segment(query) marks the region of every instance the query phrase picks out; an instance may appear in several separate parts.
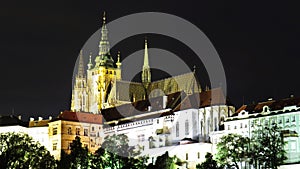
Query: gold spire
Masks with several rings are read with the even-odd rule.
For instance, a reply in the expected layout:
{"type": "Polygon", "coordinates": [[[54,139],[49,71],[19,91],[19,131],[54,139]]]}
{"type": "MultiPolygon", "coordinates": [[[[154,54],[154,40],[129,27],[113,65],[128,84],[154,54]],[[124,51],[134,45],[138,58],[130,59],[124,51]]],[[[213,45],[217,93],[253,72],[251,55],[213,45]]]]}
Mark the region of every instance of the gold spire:
{"type": "Polygon", "coordinates": [[[121,65],[120,58],[120,52],[119,50],[117,56],[117,60],[116,64],[117,68],[120,68],[122,64],[121,65]]]}
{"type": "Polygon", "coordinates": [[[92,69],[92,65],[93,67],[91,56],[92,58],[92,52],[90,52],[89,61],[88,65],[87,65],[89,70],[92,69]]]}
{"type": "Polygon", "coordinates": [[[103,21],[103,25],[104,24],[106,23],[106,14],[104,10],[103,15],[103,19],[102,17],[103,21]]]}
{"type": "Polygon", "coordinates": [[[148,86],[148,85],[151,81],[151,75],[148,56],[148,51],[147,38],[145,38],[145,42],[144,57],[144,61],[142,73],[142,82],[148,86]]]}

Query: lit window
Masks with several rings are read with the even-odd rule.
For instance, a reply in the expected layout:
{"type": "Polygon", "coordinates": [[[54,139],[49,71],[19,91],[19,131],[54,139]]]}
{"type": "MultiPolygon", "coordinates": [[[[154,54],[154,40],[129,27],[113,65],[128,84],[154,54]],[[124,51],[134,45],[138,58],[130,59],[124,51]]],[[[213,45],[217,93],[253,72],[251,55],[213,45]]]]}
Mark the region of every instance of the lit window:
{"type": "Polygon", "coordinates": [[[76,135],[80,135],[80,128],[76,128],[76,135]]]}

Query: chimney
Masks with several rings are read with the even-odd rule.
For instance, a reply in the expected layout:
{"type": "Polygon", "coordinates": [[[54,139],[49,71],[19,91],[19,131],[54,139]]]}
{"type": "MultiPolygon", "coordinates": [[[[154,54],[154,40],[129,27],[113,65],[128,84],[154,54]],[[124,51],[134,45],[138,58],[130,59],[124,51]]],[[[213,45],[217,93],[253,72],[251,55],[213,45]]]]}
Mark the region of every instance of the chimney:
{"type": "Polygon", "coordinates": [[[44,119],[42,117],[38,117],[38,121],[40,121],[44,119]]]}
{"type": "Polygon", "coordinates": [[[167,98],[168,100],[168,96],[163,96],[163,109],[165,109],[167,105],[167,100],[168,102],[167,98]]]}
{"type": "Polygon", "coordinates": [[[30,121],[34,121],[34,118],[30,117],[30,121]]]}

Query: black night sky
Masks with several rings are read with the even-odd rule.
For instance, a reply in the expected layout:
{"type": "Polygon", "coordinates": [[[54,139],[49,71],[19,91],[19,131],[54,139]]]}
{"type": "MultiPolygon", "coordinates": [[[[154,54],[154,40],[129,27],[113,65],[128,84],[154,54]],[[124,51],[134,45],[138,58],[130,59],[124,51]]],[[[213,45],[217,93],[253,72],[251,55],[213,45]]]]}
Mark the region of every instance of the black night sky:
{"type": "MultiPolygon", "coordinates": [[[[275,99],[285,98],[291,95],[300,96],[300,82],[298,74],[299,63],[300,13],[298,4],[284,1],[251,1],[247,2],[237,1],[123,1],[110,1],[92,0],[86,1],[72,0],[30,1],[13,0],[1,2],[0,11],[1,22],[0,31],[1,78],[0,89],[0,115],[12,114],[14,108],[14,115],[22,114],[25,118],[51,115],[55,116],[61,111],[69,109],[72,85],[72,78],[73,70],[79,51],[89,37],[101,27],[101,19],[103,10],[107,12],[108,21],[133,13],[154,11],[173,14],[183,18],[198,26],[210,39],[220,56],[226,72],[228,97],[237,108],[243,103],[249,103],[263,101],[271,97],[275,99]]],[[[181,44],[171,39],[153,35],[151,42],[151,47],[162,48],[173,52],[183,57],[189,66],[193,66],[188,56],[193,53],[181,44]]],[[[111,53],[114,57],[117,50],[122,51],[122,58],[135,51],[143,48],[143,36],[136,36],[123,41],[114,48],[111,53]]],[[[196,73],[202,78],[201,85],[205,86],[208,82],[202,77],[201,72],[196,73]]]]}

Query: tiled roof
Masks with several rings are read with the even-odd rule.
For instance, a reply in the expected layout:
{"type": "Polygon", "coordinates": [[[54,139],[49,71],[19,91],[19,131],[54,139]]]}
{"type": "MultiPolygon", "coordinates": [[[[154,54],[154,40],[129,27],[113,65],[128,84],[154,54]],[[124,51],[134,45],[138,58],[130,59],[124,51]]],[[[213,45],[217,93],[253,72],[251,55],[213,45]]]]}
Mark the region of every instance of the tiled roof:
{"type": "Polygon", "coordinates": [[[192,108],[199,108],[211,106],[216,105],[222,105],[227,104],[227,102],[221,88],[216,88],[206,91],[204,91],[200,93],[196,93],[189,95],[183,100],[181,104],[180,104],[173,110],[176,111],[192,108]]]}
{"type": "Polygon", "coordinates": [[[87,113],[83,112],[77,112],[65,111],[58,115],[58,117],[53,121],[58,120],[62,120],[71,121],[80,122],[91,123],[98,124],[102,124],[102,115],[96,114],[87,113]]]}
{"type": "MultiPolygon", "coordinates": [[[[114,121],[139,115],[144,115],[139,118],[135,118],[130,120],[135,120],[147,119],[164,116],[172,114],[176,111],[192,108],[197,108],[210,106],[215,105],[225,105],[226,103],[225,97],[222,92],[221,88],[216,88],[208,91],[204,91],[200,93],[199,92],[192,94],[188,95],[183,92],[178,92],[167,95],[167,103],[165,108],[172,110],[167,112],[161,113],[160,115],[154,114],[156,115],[150,113],[156,111],[163,110],[163,96],[152,98],[148,100],[144,100],[122,105],[115,107],[102,110],[101,112],[105,121],[108,122],[114,121]],[[151,104],[151,110],[148,112],[148,108],[151,104]]],[[[128,121],[126,122],[132,122],[128,121]]]]}
{"type": "Polygon", "coordinates": [[[258,113],[263,111],[263,107],[266,106],[268,106],[269,107],[271,111],[278,110],[282,110],[284,107],[289,106],[295,106],[299,107],[300,105],[300,98],[292,97],[288,98],[287,98],[279,100],[271,100],[264,102],[255,103],[247,105],[244,105],[242,106],[237,110],[235,115],[236,115],[242,111],[243,110],[244,110],[251,114],[252,113],[258,113]]]}
{"type": "Polygon", "coordinates": [[[17,125],[27,127],[28,125],[29,124],[22,121],[15,116],[11,115],[7,116],[0,116],[0,126],[12,126],[17,125]]]}
{"type": "Polygon", "coordinates": [[[145,98],[146,92],[151,96],[148,97],[152,98],[153,97],[157,97],[183,91],[184,92],[189,94],[190,93],[201,92],[200,84],[195,76],[193,72],[189,73],[188,73],[181,75],[172,77],[156,81],[150,83],[148,89],[146,90],[142,83],[125,81],[117,81],[116,84],[116,96],[117,100],[123,101],[127,101],[129,102],[133,100],[133,98],[137,101],[146,99],[145,98]],[[129,92],[124,92],[124,91],[128,91],[129,92]]]}
{"type": "MultiPolygon", "coordinates": [[[[121,119],[125,117],[137,116],[138,115],[147,114],[147,113],[163,109],[163,97],[154,97],[156,98],[151,98],[148,100],[143,100],[115,107],[102,110],[101,112],[104,118],[107,122],[121,119]],[[149,106],[151,106],[151,111],[147,111],[149,106]]],[[[180,99],[183,95],[183,97],[187,96],[185,94],[180,92],[176,92],[167,96],[167,103],[166,108],[171,108],[171,109],[175,107],[180,103],[181,99],[180,99]]],[[[148,116],[146,115],[142,117],[145,118],[152,118],[153,116],[154,115],[148,116]]]]}

